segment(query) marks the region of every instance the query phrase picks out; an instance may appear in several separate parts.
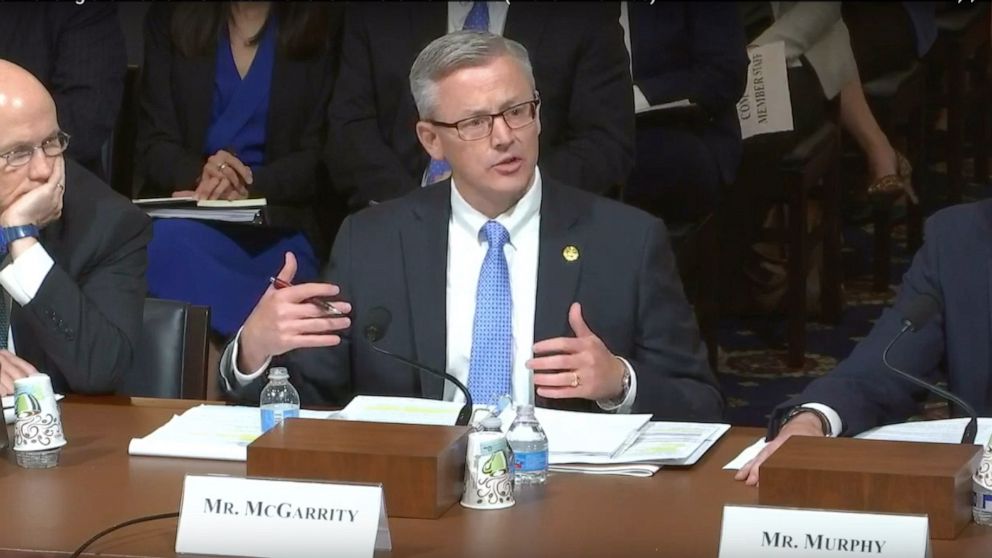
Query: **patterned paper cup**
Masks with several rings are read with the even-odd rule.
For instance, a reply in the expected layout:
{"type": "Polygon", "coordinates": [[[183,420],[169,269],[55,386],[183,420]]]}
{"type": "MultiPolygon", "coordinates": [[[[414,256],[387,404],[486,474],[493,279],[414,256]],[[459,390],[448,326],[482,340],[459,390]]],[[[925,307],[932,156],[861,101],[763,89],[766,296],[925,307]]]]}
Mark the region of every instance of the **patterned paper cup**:
{"type": "Polygon", "coordinates": [[[30,468],[47,468],[56,466],[61,449],[67,442],[64,436],[58,404],[55,399],[50,377],[45,374],[37,374],[14,381],[15,415],[14,442],[13,446],[19,466],[30,468]]]}

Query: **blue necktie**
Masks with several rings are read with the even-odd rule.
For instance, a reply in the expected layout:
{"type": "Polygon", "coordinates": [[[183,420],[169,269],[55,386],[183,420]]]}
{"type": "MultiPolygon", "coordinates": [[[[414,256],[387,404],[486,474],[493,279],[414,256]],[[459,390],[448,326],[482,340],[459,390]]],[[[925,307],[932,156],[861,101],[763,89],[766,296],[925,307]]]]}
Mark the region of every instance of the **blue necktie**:
{"type": "Polygon", "coordinates": [[[512,362],[512,301],[508,269],[503,247],[509,239],[509,232],[500,224],[490,219],[481,230],[488,240],[488,249],[482,264],[479,276],[473,330],[468,387],[475,404],[493,405],[500,396],[510,393],[512,362]]]}
{"type": "MultiPolygon", "coordinates": [[[[475,1],[463,24],[463,30],[489,31],[489,12],[487,2],[475,1]]],[[[450,165],[444,160],[440,160],[432,159],[429,164],[425,186],[438,181],[450,171],[450,165]]]]}

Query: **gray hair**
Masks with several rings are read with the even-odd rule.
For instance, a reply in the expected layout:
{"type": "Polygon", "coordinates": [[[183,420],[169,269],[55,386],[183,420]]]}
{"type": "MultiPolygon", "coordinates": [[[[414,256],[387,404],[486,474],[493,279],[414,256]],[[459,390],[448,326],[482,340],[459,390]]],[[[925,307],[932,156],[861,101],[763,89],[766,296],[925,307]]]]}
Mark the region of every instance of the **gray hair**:
{"type": "Polygon", "coordinates": [[[436,108],[436,98],[437,82],[455,71],[463,68],[484,66],[500,56],[509,55],[518,62],[526,74],[533,90],[535,82],[531,63],[527,51],[520,43],[489,32],[469,30],[461,30],[444,35],[434,40],[421,51],[412,66],[409,77],[411,89],[420,118],[425,119],[430,117],[436,108]]]}

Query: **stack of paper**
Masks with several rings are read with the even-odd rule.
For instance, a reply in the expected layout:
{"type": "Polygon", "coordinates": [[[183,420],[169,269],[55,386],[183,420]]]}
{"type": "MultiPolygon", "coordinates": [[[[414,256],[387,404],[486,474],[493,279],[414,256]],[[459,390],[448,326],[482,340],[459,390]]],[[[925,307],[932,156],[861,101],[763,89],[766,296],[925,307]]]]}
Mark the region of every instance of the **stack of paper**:
{"type": "Polygon", "coordinates": [[[454,425],[463,404],[445,401],[427,399],[400,397],[366,396],[359,395],[353,398],[351,402],[339,413],[337,418],[345,420],[409,424],[436,425],[454,425]]]}
{"type": "Polygon", "coordinates": [[[197,200],[191,197],[178,197],[176,198],[148,198],[132,200],[135,204],[144,209],[149,216],[160,218],[182,218],[243,223],[250,223],[255,221],[259,218],[261,209],[266,206],[265,198],[237,200],[197,200]]]}
{"type": "Polygon", "coordinates": [[[551,469],[556,471],[579,472],[593,474],[616,474],[647,477],[652,475],[665,465],[678,466],[693,465],[731,426],[727,424],[693,423],[678,422],[650,422],[640,433],[634,442],[614,457],[588,457],[566,461],[569,457],[558,455],[550,455],[551,469]]]}
{"type": "MultiPolygon", "coordinates": [[[[172,418],[169,422],[145,437],[132,439],[128,450],[130,455],[177,457],[238,461],[245,461],[249,444],[262,434],[259,407],[211,405],[200,405],[172,418]]],[[[334,412],[301,410],[299,417],[320,419],[333,418],[334,412]]]]}
{"type": "MultiPolygon", "coordinates": [[[[641,430],[651,418],[651,414],[641,414],[633,415],[577,412],[540,408],[535,408],[535,416],[548,437],[549,447],[549,463],[575,462],[583,459],[612,458],[636,440],[641,430]]],[[[507,408],[501,416],[504,432],[509,430],[515,415],[513,408],[507,408]]]]}

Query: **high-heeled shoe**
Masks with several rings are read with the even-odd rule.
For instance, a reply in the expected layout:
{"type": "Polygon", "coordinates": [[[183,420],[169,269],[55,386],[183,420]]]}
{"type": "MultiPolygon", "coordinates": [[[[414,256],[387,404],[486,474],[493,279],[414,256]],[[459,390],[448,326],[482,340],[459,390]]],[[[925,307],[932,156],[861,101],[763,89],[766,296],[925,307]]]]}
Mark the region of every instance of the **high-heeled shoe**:
{"type": "Polygon", "coordinates": [[[918,198],[911,184],[912,167],[909,162],[900,152],[896,151],[897,163],[897,173],[883,176],[870,183],[867,189],[868,197],[874,201],[895,201],[905,193],[913,204],[918,204],[918,198]]]}

